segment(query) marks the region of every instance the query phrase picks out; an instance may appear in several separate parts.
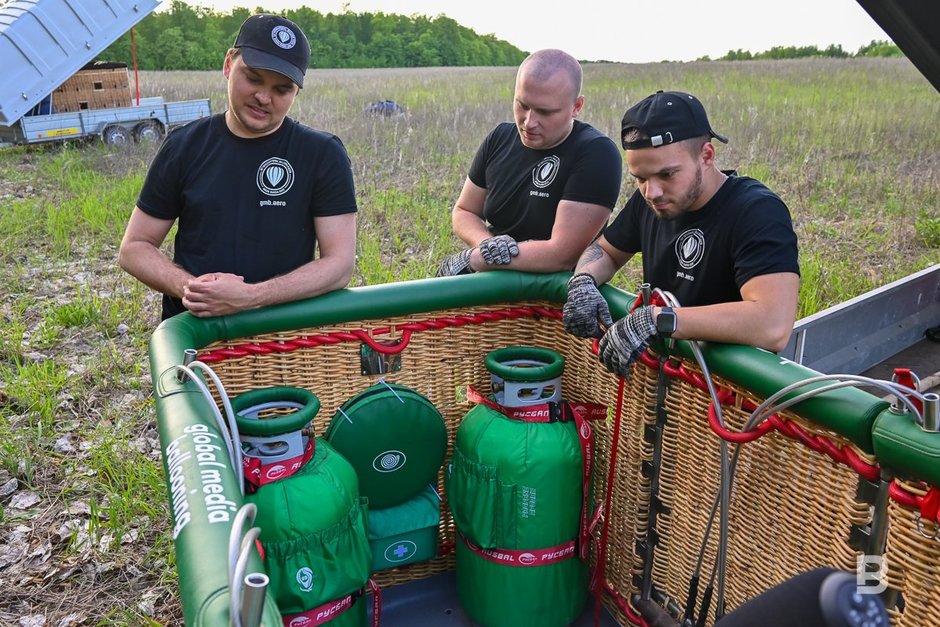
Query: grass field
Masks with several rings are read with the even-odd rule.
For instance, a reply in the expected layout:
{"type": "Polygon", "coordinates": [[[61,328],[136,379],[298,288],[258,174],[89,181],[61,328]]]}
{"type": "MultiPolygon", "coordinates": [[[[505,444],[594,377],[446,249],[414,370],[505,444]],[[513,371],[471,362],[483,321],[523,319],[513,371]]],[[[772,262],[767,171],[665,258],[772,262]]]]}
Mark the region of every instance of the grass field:
{"type": "MultiPolygon", "coordinates": [[[[0,584],[0,625],[175,624],[180,620],[165,496],[146,360],[147,339],[158,319],[158,298],[116,268],[116,249],[155,147],[112,148],[93,144],[0,149],[0,584]]],[[[718,147],[718,164],[765,181],[789,204],[800,241],[803,280],[799,316],[808,315],[940,261],[940,96],[905,59],[798,60],[794,61],[586,66],[584,120],[616,138],[624,108],[659,88],[693,92],[706,103],[713,127],[730,137],[731,145],[718,147]]],[[[454,68],[450,69],[311,71],[293,110],[294,118],[342,137],[353,161],[360,207],[358,263],[354,286],[429,276],[441,258],[459,246],[450,231],[449,214],[477,145],[494,123],[509,119],[514,68],[454,68]],[[387,119],[362,115],[367,102],[391,97],[407,107],[407,116],[387,119]]],[[[216,112],[225,105],[222,73],[142,73],[140,91],[172,100],[209,97],[216,112]]],[[[635,260],[613,283],[632,291],[639,278],[635,260]]],[[[621,205],[633,188],[628,177],[622,186],[621,205]]]]}

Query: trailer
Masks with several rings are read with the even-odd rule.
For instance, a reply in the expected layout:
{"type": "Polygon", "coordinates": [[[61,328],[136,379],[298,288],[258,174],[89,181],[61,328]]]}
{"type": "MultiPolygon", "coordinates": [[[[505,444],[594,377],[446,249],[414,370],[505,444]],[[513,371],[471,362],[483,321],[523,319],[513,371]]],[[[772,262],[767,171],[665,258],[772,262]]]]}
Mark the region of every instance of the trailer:
{"type": "Polygon", "coordinates": [[[0,126],[0,147],[24,144],[94,137],[99,137],[108,145],[123,145],[132,142],[159,141],[169,128],[210,115],[209,99],[166,103],[161,96],[142,99],[139,106],[99,109],[22,117],[12,126],[0,126]]]}
{"type": "Polygon", "coordinates": [[[115,80],[106,82],[94,77],[94,70],[87,65],[109,45],[157,7],[159,0],[14,0],[0,7],[0,58],[4,59],[5,70],[0,76],[0,147],[34,143],[99,137],[107,144],[124,144],[134,141],[159,141],[170,128],[210,115],[210,101],[206,99],[167,103],[160,97],[131,99],[126,67],[111,68],[115,80]]]}

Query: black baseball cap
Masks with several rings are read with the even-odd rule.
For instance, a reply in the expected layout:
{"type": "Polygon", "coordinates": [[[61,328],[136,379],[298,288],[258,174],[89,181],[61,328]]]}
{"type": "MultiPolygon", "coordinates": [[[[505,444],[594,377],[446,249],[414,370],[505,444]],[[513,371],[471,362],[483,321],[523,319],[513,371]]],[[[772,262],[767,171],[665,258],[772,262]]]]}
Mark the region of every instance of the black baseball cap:
{"type": "Polygon", "coordinates": [[[623,148],[627,150],[661,146],[696,137],[707,136],[728,144],[728,139],[711,128],[704,108],[698,99],[687,93],[672,91],[667,92],[660,90],[629,108],[622,118],[621,135],[623,148]],[[628,142],[623,138],[630,129],[639,129],[649,138],[628,142]]]}
{"type": "Polygon", "coordinates": [[[271,70],[287,76],[302,89],[306,69],[309,67],[310,49],[308,41],[302,30],[294,23],[286,18],[269,14],[258,14],[248,18],[241,26],[233,46],[240,49],[245,64],[252,68],[271,70]]]}

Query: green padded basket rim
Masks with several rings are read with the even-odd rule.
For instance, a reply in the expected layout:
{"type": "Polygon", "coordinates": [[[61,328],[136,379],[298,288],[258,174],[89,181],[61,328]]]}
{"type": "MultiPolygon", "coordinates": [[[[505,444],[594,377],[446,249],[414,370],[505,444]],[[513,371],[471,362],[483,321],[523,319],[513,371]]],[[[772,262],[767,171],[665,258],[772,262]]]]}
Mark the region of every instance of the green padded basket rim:
{"type": "Polygon", "coordinates": [[[492,351],[485,356],[484,363],[490,372],[508,381],[517,382],[532,382],[547,381],[561,376],[565,364],[564,357],[556,351],[540,347],[526,346],[512,346],[492,351]],[[513,366],[502,363],[515,360],[528,360],[542,362],[543,366],[513,366]]]}
{"type": "Polygon", "coordinates": [[[320,401],[314,393],[304,388],[289,386],[274,386],[247,391],[231,400],[232,408],[236,415],[236,423],[240,433],[252,436],[272,436],[299,430],[312,421],[320,410],[320,401]],[[289,415],[260,420],[239,416],[238,413],[262,404],[280,402],[284,401],[301,403],[305,406],[289,415]]]}

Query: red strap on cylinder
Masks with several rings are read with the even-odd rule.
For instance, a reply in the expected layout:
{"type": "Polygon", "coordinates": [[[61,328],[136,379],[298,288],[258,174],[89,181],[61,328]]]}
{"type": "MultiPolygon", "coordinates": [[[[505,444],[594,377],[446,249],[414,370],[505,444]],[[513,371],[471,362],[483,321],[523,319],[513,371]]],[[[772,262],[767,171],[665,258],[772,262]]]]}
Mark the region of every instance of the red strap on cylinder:
{"type": "Polygon", "coordinates": [[[380,623],[381,607],[381,591],[378,585],[374,580],[370,578],[367,583],[367,584],[373,595],[373,606],[372,627],[379,627],[380,623]]]}
{"type": "Polygon", "coordinates": [[[540,549],[526,550],[504,549],[485,549],[473,543],[458,530],[457,534],[467,548],[477,555],[491,562],[516,567],[530,567],[550,565],[570,558],[576,555],[576,548],[574,539],[559,545],[540,549]]]}
{"type": "Polygon", "coordinates": [[[347,595],[339,599],[328,602],[304,612],[282,616],[283,623],[284,627],[316,627],[332,620],[352,607],[357,597],[362,595],[361,590],[356,593],[347,595]]]}
{"type": "MultiPolygon", "coordinates": [[[[284,627],[315,627],[330,622],[352,607],[356,600],[366,592],[366,588],[362,588],[357,591],[339,599],[322,604],[305,612],[282,616],[284,627]]],[[[366,584],[373,595],[373,604],[372,627],[379,627],[381,610],[381,593],[380,589],[374,580],[370,578],[366,584]]]]}
{"type": "Polygon", "coordinates": [[[315,448],[315,439],[310,437],[302,455],[277,462],[264,464],[260,458],[243,455],[243,467],[247,490],[252,493],[262,486],[290,476],[296,473],[312,458],[315,448]]]}

